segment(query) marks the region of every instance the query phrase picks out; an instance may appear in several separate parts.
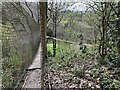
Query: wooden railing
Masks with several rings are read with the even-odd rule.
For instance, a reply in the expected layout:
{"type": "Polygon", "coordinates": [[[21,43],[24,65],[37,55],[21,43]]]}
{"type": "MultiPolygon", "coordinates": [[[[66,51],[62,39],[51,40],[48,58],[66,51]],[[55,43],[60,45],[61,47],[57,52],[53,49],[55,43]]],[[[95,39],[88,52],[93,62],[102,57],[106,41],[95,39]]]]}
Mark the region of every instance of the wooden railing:
{"type": "Polygon", "coordinates": [[[81,45],[81,43],[69,41],[61,39],[48,36],[46,36],[46,39],[50,39],[63,42],[70,44],[81,45]]]}

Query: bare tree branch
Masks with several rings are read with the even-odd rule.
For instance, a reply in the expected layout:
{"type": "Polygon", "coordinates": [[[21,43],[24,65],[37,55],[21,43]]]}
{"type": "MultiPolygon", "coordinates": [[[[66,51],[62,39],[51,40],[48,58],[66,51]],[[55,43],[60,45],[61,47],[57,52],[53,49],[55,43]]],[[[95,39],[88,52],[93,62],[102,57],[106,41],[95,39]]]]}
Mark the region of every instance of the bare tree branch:
{"type": "Polygon", "coordinates": [[[33,12],[32,11],[27,2],[25,0],[25,4],[29,10],[31,14],[32,18],[34,18],[33,12]]]}

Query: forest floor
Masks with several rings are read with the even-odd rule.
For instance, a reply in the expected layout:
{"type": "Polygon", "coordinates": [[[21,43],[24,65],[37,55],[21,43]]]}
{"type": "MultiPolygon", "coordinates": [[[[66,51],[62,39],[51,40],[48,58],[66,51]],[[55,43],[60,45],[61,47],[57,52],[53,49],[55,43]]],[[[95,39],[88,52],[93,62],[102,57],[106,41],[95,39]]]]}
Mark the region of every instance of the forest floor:
{"type": "MultiPolygon", "coordinates": [[[[107,88],[113,87],[117,85],[117,87],[120,87],[119,79],[120,73],[120,68],[113,67],[112,65],[108,64],[104,65],[100,65],[97,60],[91,59],[93,58],[86,60],[84,58],[84,60],[76,58],[73,58],[73,59],[70,64],[63,66],[59,69],[54,69],[56,68],[51,67],[51,65],[47,65],[45,69],[46,71],[44,80],[45,84],[45,88],[50,88],[54,89],[61,88],[107,88]]],[[[38,58],[34,60],[32,65],[30,66],[35,69],[28,71],[28,74],[26,78],[24,83],[23,88],[39,88],[40,86],[40,70],[37,66],[37,69],[34,68],[38,65],[39,59],[41,57],[37,56],[35,57],[38,58]]],[[[38,55],[40,55],[39,52],[38,55]]],[[[29,69],[31,69],[30,67],[29,69]]]]}
{"type": "MultiPolygon", "coordinates": [[[[92,61],[84,62],[84,64],[83,65],[83,61],[74,60],[72,64],[63,68],[64,69],[58,70],[52,69],[50,70],[49,68],[49,72],[46,73],[45,78],[45,87],[50,88],[56,89],[59,88],[99,88],[104,87],[105,83],[103,83],[103,86],[100,79],[102,78],[100,77],[107,78],[105,79],[109,78],[109,80],[115,80],[115,78],[117,78],[119,74],[110,68],[110,67],[102,65],[103,66],[99,66],[96,61],[92,61]],[[77,68],[81,68],[81,70],[79,69],[77,68]]],[[[39,79],[40,74],[40,70],[39,69],[35,69],[37,70],[29,71],[24,84],[23,88],[39,88],[40,86],[40,77],[39,79]]]]}
{"type": "Polygon", "coordinates": [[[92,68],[92,64],[96,64],[93,62],[89,62],[90,65],[89,66],[85,66],[89,63],[83,64],[82,61],[73,60],[75,61],[70,65],[65,67],[61,70],[51,70],[50,74],[49,72],[50,78],[45,77],[47,78],[45,80],[47,85],[47,82],[50,82],[52,86],[50,87],[55,88],[100,88],[99,83],[98,85],[99,79],[100,78],[93,79],[94,74],[92,70],[89,68],[92,68]]]}
{"type": "MultiPolygon", "coordinates": [[[[89,70],[92,66],[93,63],[96,64],[93,62],[89,62],[89,63],[91,67],[88,67],[84,66],[83,68],[82,62],[77,62],[76,60],[69,66],[65,67],[61,70],[57,70],[53,69],[49,70],[50,71],[46,73],[45,78],[45,87],[50,88],[51,85],[51,88],[100,88],[99,84],[98,86],[99,78],[93,79],[93,74],[95,74],[91,71],[93,70],[89,70]],[[78,69],[81,64],[81,70],[76,71],[78,70],[76,69],[78,69]],[[85,69],[87,70],[82,70],[85,69]]],[[[24,83],[23,88],[39,88],[40,86],[40,77],[39,79],[40,74],[40,70],[38,69],[34,70],[28,71],[28,73],[24,83]]],[[[36,61],[30,66],[34,67],[33,66],[34,63],[35,66],[35,64],[37,65],[36,61]]],[[[103,68],[105,68],[104,66],[103,68]]]]}
{"type": "MultiPolygon", "coordinates": [[[[65,67],[61,70],[51,70],[51,72],[49,74],[50,78],[49,79],[47,75],[45,80],[46,82],[46,86],[48,83],[49,82],[50,82],[52,86],[50,87],[55,88],[95,88],[95,87],[99,88],[100,86],[98,85],[98,81],[93,79],[92,77],[93,75],[91,71],[92,70],[86,69],[91,67],[87,67],[81,64],[84,64],[79,61],[75,60],[71,65],[65,67]],[[81,66],[81,70],[79,69],[81,66]]],[[[90,62],[91,64],[94,62],[90,62]]],[[[98,79],[97,77],[96,79],[98,79]]]]}
{"type": "Polygon", "coordinates": [[[46,83],[45,84],[49,86],[49,82],[50,83],[52,88],[105,88],[105,87],[109,88],[111,87],[106,85],[113,85],[117,83],[117,80],[115,80],[119,77],[120,73],[119,70],[116,70],[115,72],[115,68],[110,67],[106,65],[97,65],[99,64],[95,61],[87,61],[89,62],[78,61],[77,59],[75,60],[74,60],[72,64],[63,68],[64,69],[58,70],[54,70],[52,69],[49,73],[49,77],[51,78],[48,78],[47,74],[46,76],[46,80],[45,78],[46,83]],[[114,81],[115,83],[111,82],[114,81]]]}

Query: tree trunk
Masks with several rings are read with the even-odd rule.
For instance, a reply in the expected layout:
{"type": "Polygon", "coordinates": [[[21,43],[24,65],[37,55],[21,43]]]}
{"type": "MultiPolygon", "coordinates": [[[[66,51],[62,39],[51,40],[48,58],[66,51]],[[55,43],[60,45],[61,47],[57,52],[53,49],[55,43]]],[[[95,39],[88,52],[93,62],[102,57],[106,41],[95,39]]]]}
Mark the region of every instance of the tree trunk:
{"type": "Polygon", "coordinates": [[[41,73],[40,78],[41,82],[40,80],[41,85],[40,86],[41,90],[43,90],[44,86],[44,76],[45,72],[44,68],[45,66],[45,62],[47,55],[46,50],[47,52],[46,43],[46,31],[47,27],[46,23],[47,25],[46,21],[47,23],[46,16],[46,11],[47,7],[46,9],[47,2],[40,2],[40,18],[41,16],[40,21],[40,30],[41,34],[40,37],[41,35],[40,46],[40,61],[41,67],[41,71],[40,75],[41,73]]]}
{"type": "MultiPolygon", "coordinates": [[[[55,5],[55,12],[53,14],[53,26],[54,34],[54,38],[56,38],[56,34],[57,26],[57,2],[55,5]]],[[[56,40],[53,40],[53,57],[57,56],[56,55],[56,40]]]]}
{"type": "Polygon", "coordinates": [[[108,18],[107,13],[108,3],[106,2],[101,2],[102,12],[102,21],[101,30],[102,34],[100,44],[99,51],[101,58],[100,63],[102,64],[103,63],[104,65],[104,59],[106,55],[107,51],[106,52],[107,46],[106,48],[107,36],[107,30],[108,20],[107,16],[108,18]]]}

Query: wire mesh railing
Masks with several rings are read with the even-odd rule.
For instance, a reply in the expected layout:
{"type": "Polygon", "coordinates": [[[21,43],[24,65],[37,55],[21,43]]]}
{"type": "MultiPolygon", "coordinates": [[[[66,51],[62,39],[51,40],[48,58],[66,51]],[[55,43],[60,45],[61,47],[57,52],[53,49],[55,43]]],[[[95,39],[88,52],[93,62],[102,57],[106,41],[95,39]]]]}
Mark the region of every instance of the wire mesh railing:
{"type": "Polygon", "coordinates": [[[2,76],[2,87],[4,88],[8,88],[12,87],[12,88],[16,86],[16,85],[19,86],[18,83],[18,81],[21,81],[18,79],[21,79],[21,75],[24,71],[26,67],[27,68],[30,63],[31,61],[32,63],[32,51],[31,47],[29,43],[23,43],[22,40],[20,40],[17,36],[17,35],[14,31],[11,26],[6,25],[2,25],[2,29],[1,27],[2,33],[2,71],[3,69],[2,76]]]}

